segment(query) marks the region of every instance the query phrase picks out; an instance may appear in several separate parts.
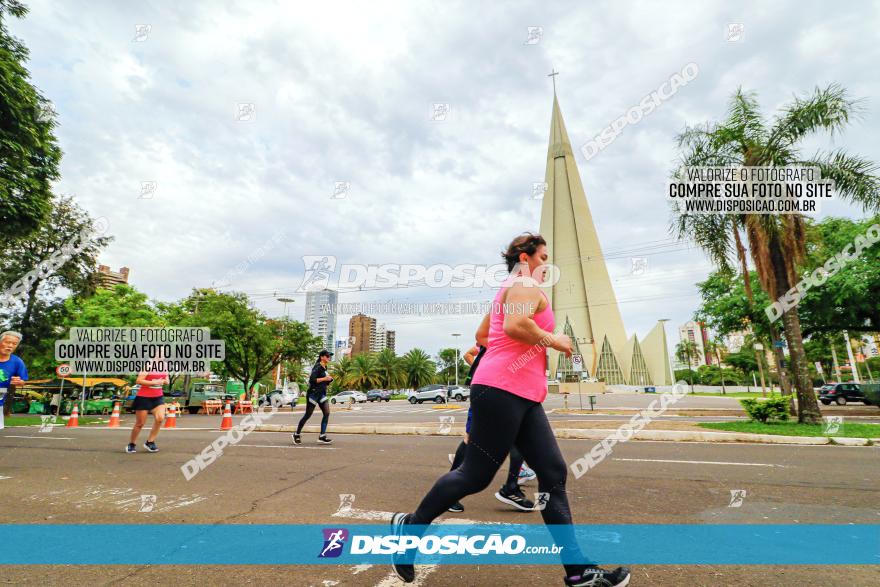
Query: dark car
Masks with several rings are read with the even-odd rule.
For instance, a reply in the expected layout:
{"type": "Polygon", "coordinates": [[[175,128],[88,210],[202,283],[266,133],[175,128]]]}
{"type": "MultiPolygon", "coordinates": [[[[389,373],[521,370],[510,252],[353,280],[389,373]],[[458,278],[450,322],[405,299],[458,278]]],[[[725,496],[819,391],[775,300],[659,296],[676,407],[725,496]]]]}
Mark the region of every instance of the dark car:
{"type": "Polygon", "coordinates": [[[864,394],[862,392],[859,385],[854,383],[837,383],[835,384],[828,384],[821,387],[819,393],[819,399],[823,405],[828,405],[833,402],[839,405],[845,405],[849,401],[856,401],[866,403],[864,394]]]}
{"type": "Polygon", "coordinates": [[[392,393],[388,390],[376,389],[367,391],[367,401],[371,402],[376,401],[390,401],[392,393]]]}

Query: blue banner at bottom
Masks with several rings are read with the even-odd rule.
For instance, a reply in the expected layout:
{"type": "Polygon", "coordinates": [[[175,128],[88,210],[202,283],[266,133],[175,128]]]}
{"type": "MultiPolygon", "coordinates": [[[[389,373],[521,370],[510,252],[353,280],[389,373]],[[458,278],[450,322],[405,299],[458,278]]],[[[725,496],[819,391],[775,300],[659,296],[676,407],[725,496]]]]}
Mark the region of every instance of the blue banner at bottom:
{"type": "Polygon", "coordinates": [[[386,524],[354,525],[153,525],[86,525],[18,524],[0,526],[0,564],[159,565],[183,564],[238,565],[387,564],[393,555],[406,557],[418,564],[550,564],[588,562],[599,564],[822,565],[880,565],[880,525],[746,525],[593,525],[555,526],[512,524],[407,526],[403,536],[396,536],[386,524]]]}

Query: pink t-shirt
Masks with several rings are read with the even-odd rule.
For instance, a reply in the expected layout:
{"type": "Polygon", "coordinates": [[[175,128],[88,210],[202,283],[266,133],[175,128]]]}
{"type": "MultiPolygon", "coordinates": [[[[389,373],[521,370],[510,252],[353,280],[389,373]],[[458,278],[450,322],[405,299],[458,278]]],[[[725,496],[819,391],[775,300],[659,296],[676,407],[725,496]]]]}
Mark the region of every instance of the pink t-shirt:
{"type": "MultiPolygon", "coordinates": [[[[142,385],[138,391],[137,396],[142,397],[163,397],[163,390],[161,385],[150,386],[142,385]]],[[[151,380],[160,380],[169,377],[167,372],[150,371],[145,376],[146,379],[151,380]]]]}
{"type": "MultiPolygon", "coordinates": [[[[546,364],[547,359],[546,348],[541,344],[531,345],[517,341],[505,334],[503,329],[504,309],[502,301],[505,292],[515,278],[511,277],[503,283],[501,288],[495,297],[490,313],[488,348],[471,383],[495,387],[532,401],[543,402],[547,395],[546,364]]],[[[535,314],[533,319],[542,330],[552,332],[555,326],[554,315],[546,295],[541,291],[548,303],[545,309],[535,314]]]]}

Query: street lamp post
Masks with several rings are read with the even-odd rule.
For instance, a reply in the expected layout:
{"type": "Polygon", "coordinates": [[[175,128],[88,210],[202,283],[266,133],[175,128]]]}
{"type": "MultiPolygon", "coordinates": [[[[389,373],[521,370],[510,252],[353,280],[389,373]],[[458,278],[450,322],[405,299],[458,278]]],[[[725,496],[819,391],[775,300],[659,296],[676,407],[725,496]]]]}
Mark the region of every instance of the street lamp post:
{"type": "Polygon", "coordinates": [[[459,333],[452,333],[452,336],[456,338],[455,349],[456,352],[455,357],[455,385],[458,386],[458,375],[459,357],[458,338],[462,335],[459,333]]]}
{"type": "MultiPolygon", "coordinates": [[[[287,303],[294,303],[296,299],[288,298],[278,298],[276,299],[284,304],[283,309],[283,313],[285,317],[285,321],[282,325],[282,343],[285,331],[286,325],[286,321],[289,320],[289,315],[287,311],[287,303]]],[[[277,367],[275,385],[276,389],[280,388],[281,378],[281,363],[280,361],[277,367]]]]}

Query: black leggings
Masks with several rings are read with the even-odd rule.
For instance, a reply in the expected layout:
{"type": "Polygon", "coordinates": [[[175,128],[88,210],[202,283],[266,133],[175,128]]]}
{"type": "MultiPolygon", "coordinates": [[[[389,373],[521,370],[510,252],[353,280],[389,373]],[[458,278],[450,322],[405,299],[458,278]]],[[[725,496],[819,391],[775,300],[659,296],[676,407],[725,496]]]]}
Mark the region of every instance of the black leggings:
{"type": "Polygon", "coordinates": [[[575,539],[565,485],[567,476],[567,467],[541,404],[493,387],[476,384],[471,386],[471,402],[473,413],[473,423],[462,465],[440,477],[424,498],[407,523],[426,526],[465,496],[479,492],[488,487],[512,447],[516,445],[537,476],[539,491],[550,495],[541,515],[558,546],[563,546],[567,562],[584,561],[577,564],[564,564],[568,575],[579,575],[586,564],[575,539]]]}
{"type": "MultiPolygon", "coordinates": [[[[510,450],[508,476],[504,488],[510,493],[519,487],[519,472],[524,462],[522,455],[514,445],[510,450]]],[[[450,470],[454,470],[460,466],[463,462],[467,446],[467,442],[461,441],[457,449],[450,470]]]]}
{"type": "MultiPolygon", "coordinates": [[[[326,400],[318,403],[323,415],[321,423],[320,434],[322,436],[326,434],[327,425],[328,425],[330,413],[328,403],[326,400]]],[[[297,427],[297,435],[301,433],[302,429],[313,413],[315,408],[315,403],[307,399],[306,406],[306,410],[303,416],[300,420],[297,427]]]]}

